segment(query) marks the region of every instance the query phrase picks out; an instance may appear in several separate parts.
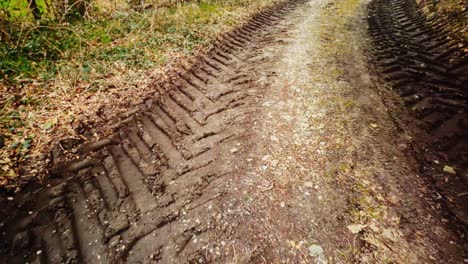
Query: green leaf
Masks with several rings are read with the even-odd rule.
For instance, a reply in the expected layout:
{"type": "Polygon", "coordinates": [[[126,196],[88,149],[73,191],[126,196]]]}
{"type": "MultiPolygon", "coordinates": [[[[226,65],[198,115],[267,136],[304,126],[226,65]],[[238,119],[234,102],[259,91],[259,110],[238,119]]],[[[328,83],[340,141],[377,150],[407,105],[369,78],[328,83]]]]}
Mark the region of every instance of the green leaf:
{"type": "Polygon", "coordinates": [[[451,174],[456,174],[455,170],[453,170],[455,169],[449,166],[445,165],[443,169],[443,171],[451,174]]]}
{"type": "Polygon", "coordinates": [[[83,73],[87,74],[91,72],[91,68],[92,69],[90,65],[86,63],[85,62],[82,66],[82,69],[83,73]]]}
{"type": "Polygon", "coordinates": [[[46,130],[50,130],[51,129],[55,126],[56,122],[54,121],[50,121],[46,122],[46,123],[42,125],[42,129],[46,130]]]}
{"type": "Polygon", "coordinates": [[[32,144],[32,139],[30,138],[26,138],[28,139],[25,139],[21,145],[21,151],[27,151],[30,147],[32,144]]]}

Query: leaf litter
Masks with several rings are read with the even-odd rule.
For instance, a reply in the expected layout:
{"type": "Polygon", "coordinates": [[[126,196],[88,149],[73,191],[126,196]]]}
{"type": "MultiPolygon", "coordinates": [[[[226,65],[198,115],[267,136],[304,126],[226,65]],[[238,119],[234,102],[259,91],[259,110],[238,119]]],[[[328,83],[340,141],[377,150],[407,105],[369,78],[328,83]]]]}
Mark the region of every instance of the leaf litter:
{"type": "MultiPolygon", "coordinates": [[[[20,88],[0,81],[0,189],[17,191],[25,184],[32,180],[41,182],[48,175],[51,159],[49,154],[53,146],[68,138],[80,140],[98,140],[112,132],[111,125],[117,118],[149,96],[153,96],[155,92],[155,84],[166,78],[166,73],[177,65],[189,65],[196,56],[205,52],[218,35],[244,23],[250,16],[263,8],[276,2],[278,0],[263,0],[261,1],[238,1],[232,4],[227,3],[219,11],[210,13],[211,18],[198,17],[206,29],[199,34],[205,38],[197,44],[192,51],[184,49],[186,41],[178,42],[179,47],[163,46],[163,53],[159,54],[159,58],[170,58],[166,62],[150,68],[128,66],[122,61],[117,61],[104,65],[113,71],[105,76],[94,74],[94,69],[85,65],[83,69],[94,79],[73,81],[75,72],[59,75],[50,81],[38,79],[17,78],[20,88]]],[[[187,4],[188,8],[176,8],[170,22],[180,23],[186,12],[190,12],[196,4],[187,4]]],[[[125,38],[125,42],[132,42],[134,37],[145,38],[144,35],[129,35],[133,38],[125,38]]],[[[107,45],[118,45],[120,40],[116,40],[107,45]]],[[[191,31],[198,31],[196,27],[192,26],[191,31]]],[[[105,45],[97,48],[105,49],[105,45]]],[[[138,34],[141,30],[134,29],[138,34]]],[[[190,37],[189,31],[185,37],[190,37]]],[[[79,63],[73,59],[72,63],[79,63]]]]}

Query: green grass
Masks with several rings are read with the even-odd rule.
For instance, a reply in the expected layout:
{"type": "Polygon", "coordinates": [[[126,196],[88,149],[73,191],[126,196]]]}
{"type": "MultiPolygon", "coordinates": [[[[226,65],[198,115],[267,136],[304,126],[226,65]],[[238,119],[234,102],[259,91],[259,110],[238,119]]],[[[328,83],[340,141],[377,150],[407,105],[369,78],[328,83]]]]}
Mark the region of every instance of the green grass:
{"type": "MultiPolygon", "coordinates": [[[[187,3],[156,14],[151,10],[144,12],[134,12],[110,18],[106,17],[100,20],[89,21],[83,20],[64,26],[45,21],[39,26],[34,26],[22,32],[15,31],[11,35],[14,40],[11,44],[4,43],[0,44],[0,74],[12,83],[19,76],[29,78],[40,78],[48,76],[41,73],[55,73],[64,65],[71,66],[66,62],[71,60],[86,61],[90,68],[99,68],[102,62],[123,61],[128,65],[148,68],[167,61],[157,56],[164,50],[179,51],[190,54],[198,45],[207,41],[207,36],[215,34],[209,25],[219,23],[221,10],[230,7],[207,2],[201,2],[197,4],[187,3]]],[[[79,64],[74,67],[80,68],[79,64]]]]}
{"type": "MultiPolygon", "coordinates": [[[[0,10],[4,11],[6,16],[11,20],[17,20],[32,19],[32,15],[28,7],[29,3],[28,0],[0,0],[0,10]]],[[[49,15],[47,9],[47,5],[50,5],[50,0],[36,0],[39,11],[42,15],[46,17],[49,15]]]]}

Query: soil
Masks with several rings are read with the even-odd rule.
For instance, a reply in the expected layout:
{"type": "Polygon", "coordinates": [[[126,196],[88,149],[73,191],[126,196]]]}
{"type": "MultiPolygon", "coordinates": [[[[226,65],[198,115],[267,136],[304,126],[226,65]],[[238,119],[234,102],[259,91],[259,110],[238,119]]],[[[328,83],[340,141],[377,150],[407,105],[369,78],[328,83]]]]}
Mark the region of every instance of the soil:
{"type": "Polygon", "coordinates": [[[466,260],[466,172],[466,97],[464,89],[467,80],[466,57],[454,43],[443,41],[443,31],[432,28],[411,1],[361,0],[288,0],[261,12],[244,26],[224,35],[211,51],[199,57],[190,68],[183,67],[171,73],[170,81],[155,83],[153,94],[113,126],[115,133],[103,140],[91,143],[64,141],[53,154],[56,165],[54,172],[44,185],[31,187],[15,196],[2,198],[0,252],[1,263],[276,263],[434,263],[438,262],[461,263],[466,260]]]}
{"type": "Polygon", "coordinates": [[[467,44],[450,37],[454,33],[445,29],[441,21],[426,19],[413,1],[397,1],[393,2],[377,0],[373,2],[369,21],[376,48],[374,54],[377,65],[382,65],[381,76],[396,92],[402,100],[394,108],[405,109],[412,115],[399,117],[401,126],[412,132],[414,139],[414,154],[418,156],[420,173],[426,175],[432,185],[442,196],[446,197],[445,206],[449,207],[451,214],[466,227],[468,223],[468,205],[466,201],[468,158],[468,135],[467,124],[468,110],[467,106],[468,96],[466,89],[468,85],[468,55],[465,51],[467,44]]]}

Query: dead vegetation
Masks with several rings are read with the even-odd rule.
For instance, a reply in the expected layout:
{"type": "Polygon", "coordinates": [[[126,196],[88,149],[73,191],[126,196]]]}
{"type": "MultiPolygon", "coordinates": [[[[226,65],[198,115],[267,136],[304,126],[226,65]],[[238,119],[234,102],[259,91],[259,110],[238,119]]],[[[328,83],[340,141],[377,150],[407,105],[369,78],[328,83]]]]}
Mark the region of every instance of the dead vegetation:
{"type": "Polygon", "coordinates": [[[146,94],[153,91],[152,83],[161,78],[172,65],[185,62],[195,54],[204,50],[219,34],[243,23],[251,14],[276,1],[231,0],[227,1],[207,1],[179,3],[174,5],[150,6],[142,10],[122,9],[114,5],[102,6],[102,17],[75,22],[42,26],[36,23],[26,22],[28,28],[21,38],[16,36],[19,46],[3,43],[1,48],[3,80],[0,84],[1,102],[0,119],[1,126],[0,139],[0,187],[10,189],[32,179],[41,179],[47,172],[41,169],[53,144],[64,138],[98,137],[106,132],[100,126],[139,101],[146,94]],[[50,53],[56,54],[51,59],[50,53]]]}
{"type": "Polygon", "coordinates": [[[430,0],[417,0],[417,2],[422,9],[426,16],[436,22],[439,21],[445,22],[445,24],[455,33],[451,36],[454,38],[457,38],[461,40],[466,43],[468,42],[468,2],[461,0],[446,0],[442,1],[430,0]]]}

